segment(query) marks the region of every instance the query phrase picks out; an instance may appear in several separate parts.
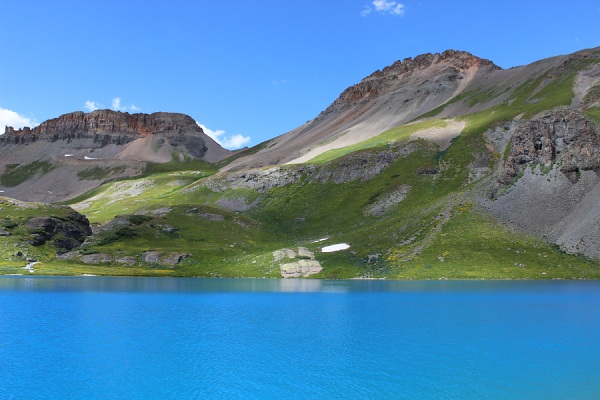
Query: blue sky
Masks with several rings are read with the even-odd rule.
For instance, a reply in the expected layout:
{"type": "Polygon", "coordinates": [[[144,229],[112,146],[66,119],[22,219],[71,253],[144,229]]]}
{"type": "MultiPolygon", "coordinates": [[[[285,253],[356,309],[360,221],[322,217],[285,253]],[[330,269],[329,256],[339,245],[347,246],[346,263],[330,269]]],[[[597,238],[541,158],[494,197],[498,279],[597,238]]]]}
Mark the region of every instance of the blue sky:
{"type": "Polygon", "coordinates": [[[2,27],[0,35],[0,125],[31,125],[77,110],[87,111],[96,107],[148,113],[159,111],[181,112],[190,115],[230,148],[256,144],[286,132],[313,118],[330,104],[344,89],[399,59],[451,49],[464,50],[493,61],[504,68],[526,64],[547,57],[600,46],[600,0],[550,1],[461,1],[393,0],[213,1],[126,1],[7,0],[2,2],[2,27]]]}

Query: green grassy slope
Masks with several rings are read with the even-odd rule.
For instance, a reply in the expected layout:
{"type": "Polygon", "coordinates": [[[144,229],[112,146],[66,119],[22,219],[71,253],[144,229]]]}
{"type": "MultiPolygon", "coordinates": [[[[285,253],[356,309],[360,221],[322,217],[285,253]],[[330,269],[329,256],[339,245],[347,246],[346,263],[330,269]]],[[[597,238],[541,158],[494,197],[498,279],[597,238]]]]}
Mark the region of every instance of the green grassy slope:
{"type": "MultiPolygon", "coordinates": [[[[245,189],[214,192],[200,184],[204,178],[201,171],[190,171],[159,173],[142,178],[106,184],[86,199],[81,199],[73,206],[86,213],[94,225],[104,224],[119,215],[127,215],[136,222],[124,227],[118,225],[98,234],[95,243],[84,247],[84,254],[108,254],[115,258],[130,257],[136,261],[130,266],[114,262],[85,265],[74,260],[37,264],[37,273],[83,273],[125,275],[160,275],[181,276],[280,277],[278,265],[273,262],[272,251],[283,248],[306,247],[315,253],[324,268],[315,278],[352,278],[359,277],[415,279],[490,279],[599,278],[600,270],[596,261],[569,255],[537,238],[513,231],[483,213],[474,204],[475,184],[468,185],[468,165],[485,147],[480,137],[473,134],[464,136],[443,153],[424,143],[419,150],[397,160],[381,174],[368,181],[357,180],[340,184],[307,180],[273,189],[261,194],[245,189]],[[368,216],[367,209],[400,187],[411,187],[406,198],[379,216],[368,216]],[[228,211],[218,207],[217,201],[223,197],[261,200],[255,208],[243,212],[228,211]],[[151,251],[163,254],[187,254],[186,258],[173,267],[144,261],[144,254],[151,251]],[[333,253],[320,253],[320,247],[336,243],[350,243],[350,250],[333,253]],[[131,216],[140,212],[144,217],[131,216]],[[433,165],[438,173],[431,173],[433,165]]],[[[320,167],[336,169],[337,159],[320,167]]]]}
{"type": "MultiPolygon", "coordinates": [[[[43,263],[36,265],[36,273],[53,274],[83,274],[199,276],[280,277],[277,263],[273,262],[272,252],[277,249],[303,246],[315,252],[324,269],[316,278],[374,277],[412,279],[463,278],[599,278],[600,270],[596,261],[568,255],[539,239],[511,231],[480,211],[473,203],[474,185],[469,185],[467,165],[473,160],[472,154],[482,151],[483,143],[476,134],[463,136],[442,155],[431,146],[423,144],[419,150],[397,160],[381,174],[365,182],[359,180],[338,184],[331,182],[305,181],[276,188],[261,194],[245,189],[214,192],[200,184],[204,178],[202,171],[164,172],[126,181],[109,183],[72,205],[98,226],[125,214],[129,225],[118,225],[97,234],[95,243],[83,247],[83,255],[108,254],[114,261],[90,265],[68,260],[57,261],[50,246],[26,250],[43,263]],[[367,215],[367,209],[400,187],[411,187],[406,198],[379,216],[367,215]],[[225,211],[216,204],[220,197],[262,199],[254,209],[242,212],[225,211]],[[157,252],[164,255],[186,254],[178,265],[168,266],[144,260],[144,253],[157,252]],[[350,250],[334,253],[319,253],[321,246],[343,242],[351,244],[350,250]],[[120,264],[113,259],[133,259],[131,264],[120,264]],[[438,173],[424,172],[432,170],[431,165],[438,169],[438,173]]],[[[5,206],[4,221],[24,221],[29,216],[58,212],[44,207],[37,209],[20,209],[19,214],[5,206]]],[[[12,259],[9,253],[4,255],[3,273],[19,273],[25,261],[12,259]]],[[[19,226],[7,240],[17,243],[19,226]]],[[[336,168],[336,160],[320,167],[336,168]]]]}
{"type": "MultiPolygon", "coordinates": [[[[592,61],[584,59],[565,64],[560,75],[550,70],[516,88],[466,92],[454,99],[468,105],[483,104],[499,94],[510,92],[505,103],[463,116],[466,128],[445,152],[423,141],[415,141],[416,150],[395,160],[380,174],[371,179],[337,183],[305,177],[299,181],[258,193],[250,189],[227,189],[218,193],[202,183],[216,172],[216,167],[205,163],[173,163],[150,165],[141,177],[106,184],[71,201],[70,205],[87,216],[98,232],[80,251],[80,256],[98,257],[95,263],[86,264],[78,259],[58,260],[51,246],[34,247],[22,244],[28,234],[23,224],[30,216],[66,213],[67,208],[42,205],[17,206],[4,199],[0,205],[0,220],[11,235],[2,237],[0,273],[23,273],[24,258],[14,256],[16,245],[41,263],[36,265],[36,274],[83,274],[254,277],[280,277],[279,264],[273,261],[273,252],[278,249],[304,247],[313,252],[323,268],[314,278],[500,279],[600,278],[599,261],[568,254],[539,238],[515,231],[492,218],[476,205],[475,197],[483,190],[485,181],[471,181],[470,169],[474,162],[488,167],[488,180],[493,181],[492,171],[503,156],[489,151],[483,138],[485,130],[518,116],[528,118],[542,111],[572,103],[575,74],[592,61]],[[233,211],[222,206],[224,200],[243,199],[246,204],[257,203],[246,211],[233,211]],[[349,243],[351,248],[340,252],[321,253],[321,247],[337,243],[349,243]],[[372,216],[369,210],[386,203],[385,211],[372,216]],[[164,263],[167,258],[180,258],[178,263],[164,263]]],[[[446,126],[446,120],[436,118],[445,105],[411,123],[390,130],[359,144],[327,152],[310,161],[318,171],[325,172],[355,161],[356,152],[372,153],[374,161],[383,152],[401,148],[412,134],[423,129],[446,126]]],[[[15,167],[4,179],[19,181],[20,175],[15,167]]],[[[588,118],[598,120],[597,107],[586,110],[588,118]]],[[[260,146],[245,152],[256,152],[260,146]]]]}

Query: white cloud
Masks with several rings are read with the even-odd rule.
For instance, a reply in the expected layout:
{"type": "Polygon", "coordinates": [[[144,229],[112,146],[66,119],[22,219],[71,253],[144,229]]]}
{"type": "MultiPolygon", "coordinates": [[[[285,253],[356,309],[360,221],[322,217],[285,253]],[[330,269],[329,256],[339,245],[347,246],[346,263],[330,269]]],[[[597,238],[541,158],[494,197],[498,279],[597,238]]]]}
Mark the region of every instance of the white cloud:
{"type": "Polygon", "coordinates": [[[89,100],[85,102],[85,108],[91,112],[101,108],[101,106],[95,102],[93,101],[89,101],[89,100]]]}
{"type": "Polygon", "coordinates": [[[114,97],[112,101],[112,106],[111,108],[116,111],[133,111],[131,112],[139,111],[142,109],[138,107],[137,107],[133,104],[132,104],[128,106],[121,106],[121,98],[117,97],[114,97]]]}
{"type": "Polygon", "coordinates": [[[372,11],[371,7],[367,6],[366,5],[362,12],[361,10],[360,16],[365,17],[369,15],[372,11]]]}
{"type": "Polygon", "coordinates": [[[218,130],[214,131],[208,128],[204,125],[197,122],[197,123],[202,129],[206,135],[207,135],[219,143],[220,143],[219,138],[221,136],[225,134],[225,130],[218,130]]]}
{"type": "MultiPolygon", "coordinates": [[[[116,97],[111,100],[111,109],[115,111],[126,111],[137,112],[142,110],[133,104],[129,105],[130,106],[125,105],[121,105],[122,98],[116,97]]],[[[103,109],[104,105],[94,101],[89,100],[84,103],[85,108],[91,112],[99,109],[103,109]]]]}
{"type": "Polygon", "coordinates": [[[404,12],[404,5],[395,1],[385,0],[374,0],[372,4],[375,8],[376,11],[384,13],[390,13],[396,15],[402,15],[404,12]]]}
{"type": "Polygon", "coordinates": [[[16,112],[6,109],[0,107],[0,133],[4,134],[4,126],[11,126],[16,129],[20,129],[24,127],[34,127],[40,124],[37,121],[37,120],[21,116],[16,112]]]}
{"type": "MultiPolygon", "coordinates": [[[[372,3],[374,10],[381,14],[400,15],[400,16],[404,15],[405,10],[405,6],[402,4],[392,0],[374,0],[372,3]]],[[[366,17],[371,13],[372,9],[370,6],[366,6],[364,10],[360,14],[361,16],[366,17]]]]}
{"type": "Polygon", "coordinates": [[[240,135],[240,134],[227,136],[225,130],[216,130],[214,131],[201,124],[197,122],[197,124],[201,127],[205,134],[210,137],[223,147],[231,150],[235,150],[243,147],[250,142],[251,138],[247,136],[240,135]]]}
{"type": "Polygon", "coordinates": [[[121,106],[120,105],[121,99],[118,97],[114,98],[113,97],[112,103],[112,107],[110,107],[114,110],[120,110],[121,106]]]}
{"type": "Polygon", "coordinates": [[[245,136],[238,134],[239,135],[235,135],[227,137],[226,138],[223,143],[222,146],[229,149],[233,150],[241,148],[245,146],[251,139],[250,137],[245,136]]]}

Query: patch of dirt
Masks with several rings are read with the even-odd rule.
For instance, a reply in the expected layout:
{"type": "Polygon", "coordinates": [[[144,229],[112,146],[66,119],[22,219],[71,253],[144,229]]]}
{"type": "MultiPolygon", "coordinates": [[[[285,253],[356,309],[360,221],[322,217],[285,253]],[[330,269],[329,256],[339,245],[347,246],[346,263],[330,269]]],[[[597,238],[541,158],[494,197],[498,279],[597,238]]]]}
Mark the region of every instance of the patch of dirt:
{"type": "Polygon", "coordinates": [[[108,198],[111,200],[106,203],[109,205],[128,197],[135,197],[141,195],[146,190],[154,186],[154,182],[148,178],[147,180],[143,180],[132,182],[125,181],[116,183],[111,187],[112,193],[101,193],[94,196],[87,200],[86,202],[75,204],[72,207],[77,210],[85,210],[95,201],[102,199],[108,198]]]}
{"type": "Polygon", "coordinates": [[[578,109],[581,108],[584,99],[590,89],[596,85],[600,84],[600,64],[596,64],[591,68],[587,70],[581,71],[576,78],[573,89],[574,93],[572,104],[572,108],[578,109]]]}
{"type": "Polygon", "coordinates": [[[410,136],[410,140],[424,139],[433,142],[438,145],[440,151],[446,150],[451,144],[453,139],[459,136],[465,126],[465,121],[449,120],[447,126],[443,127],[434,127],[417,132],[410,136]]]}

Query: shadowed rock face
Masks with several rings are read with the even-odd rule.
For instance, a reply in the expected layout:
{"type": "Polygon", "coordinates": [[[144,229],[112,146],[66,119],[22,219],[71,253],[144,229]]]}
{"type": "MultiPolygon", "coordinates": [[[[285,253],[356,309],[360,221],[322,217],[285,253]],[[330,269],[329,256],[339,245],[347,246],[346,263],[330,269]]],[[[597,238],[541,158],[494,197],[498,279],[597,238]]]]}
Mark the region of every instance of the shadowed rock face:
{"type": "Polygon", "coordinates": [[[92,233],[88,219],[83,215],[73,211],[64,219],[53,217],[35,217],[30,219],[26,222],[26,226],[32,233],[29,243],[35,246],[39,246],[49,241],[53,241],[58,253],[63,253],[80,246],[84,241],[86,237],[92,233]]]}

